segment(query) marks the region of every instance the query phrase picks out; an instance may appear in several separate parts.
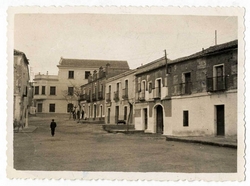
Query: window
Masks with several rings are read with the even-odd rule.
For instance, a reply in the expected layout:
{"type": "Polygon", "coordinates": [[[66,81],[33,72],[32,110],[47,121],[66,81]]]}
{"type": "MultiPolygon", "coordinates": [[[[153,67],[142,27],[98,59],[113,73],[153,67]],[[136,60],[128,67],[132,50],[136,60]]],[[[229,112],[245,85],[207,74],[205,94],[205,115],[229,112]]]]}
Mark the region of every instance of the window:
{"type": "Polygon", "coordinates": [[[74,79],[74,71],[69,71],[68,74],[68,78],[70,79],[74,79]]]}
{"type": "Polygon", "coordinates": [[[189,126],[189,115],[188,111],[183,111],[183,126],[189,126]]]}
{"type": "Polygon", "coordinates": [[[126,122],[127,118],[127,106],[125,106],[124,109],[124,119],[126,122]]]}
{"type": "Polygon", "coordinates": [[[42,95],[45,95],[45,86],[42,86],[42,95]]]}
{"type": "Polygon", "coordinates": [[[149,82],[149,86],[148,84],[149,89],[149,93],[153,92],[152,91],[152,82],[149,82]]]}
{"type": "Polygon", "coordinates": [[[74,92],[74,87],[68,87],[68,95],[71,95],[72,96],[74,92]]]}
{"type": "Polygon", "coordinates": [[[89,79],[88,78],[90,74],[90,71],[85,71],[85,79],[89,79]]]}
{"type": "Polygon", "coordinates": [[[182,86],[184,92],[182,93],[187,94],[191,94],[191,73],[190,72],[188,73],[184,73],[184,83],[182,84],[183,88],[182,86]]]}
{"type": "Polygon", "coordinates": [[[50,89],[50,95],[56,95],[56,87],[55,86],[51,86],[50,89]]]}
{"type": "Polygon", "coordinates": [[[35,86],[35,95],[38,95],[39,93],[39,86],[35,86]]]}
{"type": "Polygon", "coordinates": [[[49,112],[55,112],[55,104],[49,104],[49,112]]]}
{"type": "Polygon", "coordinates": [[[73,105],[74,104],[70,103],[67,105],[67,112],[71,112],[73,109],[73,105]]]}

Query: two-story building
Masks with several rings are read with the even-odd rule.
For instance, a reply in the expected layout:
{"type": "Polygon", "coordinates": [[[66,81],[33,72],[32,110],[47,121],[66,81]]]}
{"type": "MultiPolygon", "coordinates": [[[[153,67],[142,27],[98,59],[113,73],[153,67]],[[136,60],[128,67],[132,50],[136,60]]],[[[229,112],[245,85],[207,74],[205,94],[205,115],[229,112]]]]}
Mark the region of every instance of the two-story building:
{"type": "Polygon", "coordinates": [[[28,117],[29,107],[31,103],[32,90],[30,82],[29,69],[28,64],[29,66],[29,63],[25,53],[22,52],[17,50],[14,50],[14,84],[13,88],[14,88],[13,92],[14,96],[13,101],[13,111],[14,121],[17,123],[21,123],[27,127],[28,125],[28,117]]]}
{"type": "Polygon", "coordinates": [[[105,123],[108,124],[117,124],[119,119],[120,120],[127,124],[134,124],[134,113],[135,93],[135,89],[134,91],[135,83],[135,77],[136,69],[134,70],[129,70],[116,76],[108,78],[106,82],[106,115],[105,123]]]}
{"type": "Polygon", "coordinates": [[[81,85],[88,83],[88,77],[95,72],[93,71],[99,70],[99,67],[104,66],[108,63],[116,68],[120,61],[100,60],[78,59],[71,59],[61,58],[57,66],[59,70],[57,75],[49,75],[48,73],[45,75],[40,75],[42,74],[35,75],[34,82],[34,100],[36,103],[37,112],[48,113],[66,113],[72,111],[73,107],[77,107],[79,105],[81,90],[81,85]]]}
{"type": "Polygon", "coordinates": [[[88,79],[88,83],[81,86],[82,93],[80,97],[80,103],[81,107],[84,112],[84,118],[88,119],[89,120],[103,120],[104,122],[105,114],[105,92],[106,82],[107,78],[109,78],[122,73],[130,69],[129,68],[127,61],[117,61],[114,63],[110,63],[110,62],[106,64],[105,68],[104,69],[101,65],[98,71],[94,71],[93,74],[90,75],[88,79]]]}
{"type": "Polygon", "coordinates": [[[213,46],[192,55],[171,61],[164,58],[159,59],[148,64],[138,68],[136,74],[136,81],[135,126],[136,129],[151,133],[159,133],[167,135],[185,136],[218,135],[226,136],[237,135],[237,55],[238,45],[237,40],[230,42],[213,46]]]}

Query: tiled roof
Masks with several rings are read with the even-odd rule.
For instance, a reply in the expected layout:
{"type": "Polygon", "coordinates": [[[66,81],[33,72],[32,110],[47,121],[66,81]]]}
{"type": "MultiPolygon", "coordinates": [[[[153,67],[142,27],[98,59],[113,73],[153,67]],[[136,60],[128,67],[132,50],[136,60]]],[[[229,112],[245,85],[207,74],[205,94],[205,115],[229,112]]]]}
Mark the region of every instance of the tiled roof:
{"type": "MultiPolygon", "coordinates": [[[[234,40],[234,41],[229,42],[218,45],[212,46],[199,52],[193,54],[188,56],[179,58],[174,60],[169,60],[168,58],[168,64],[171,64],[185,61],[187,60],[196,58],[208,55],[215,53],[232,48],[237,48],[238,44],[238,40],[234,40]]],[[[166,62],[164,57],[163,57],[156,60],[145,65],[141,66],[136,69],[138,69],[136,74],[140,74],[166,65],[166,62]]]]}
{"type": "Polygon", "coordinates": [[[60,62],[59,63],[58,67],[64,66],[71,67],[79,67],[90,68],[94,68],[105,67],[107,63],[109,63],[111,68],[128,69],[129,69],[129,65],[128,65],[127,61],[105,60],[99,60],[81,59],[71,59],[61,58],[60,62]]]}
{"type": "Polygon", "coordinates": [[[22,55],[24,57],[24,61],[28,64],[29,64],[28,60],[25,54],[25,53],[22,52],[18,50],[14,49],[14,55],[22,55]]]}
{"type": "Polygon", "coordinates": [[[218,45],[212,46],[206,49],[204,49],[204,50],[188,56],[176,59],[170,62],[171,63],[175,63],[191,59],[204,56],[209,55],[213,53],[219,52],[224,50],[232,48],[236,48],[238,45],[238,40],[234,40],[234,41],[229,42],[218,45]]]}

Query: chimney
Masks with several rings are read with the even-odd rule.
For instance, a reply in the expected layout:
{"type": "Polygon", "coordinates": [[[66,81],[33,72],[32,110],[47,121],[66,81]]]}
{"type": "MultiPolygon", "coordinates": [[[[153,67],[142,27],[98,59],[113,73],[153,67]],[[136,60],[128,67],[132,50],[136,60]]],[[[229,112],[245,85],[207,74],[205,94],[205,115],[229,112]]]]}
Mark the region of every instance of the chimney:
{"type": "Polygon", "coordinates": [[[103,68],[102,65],[99,69],[99,77],[103,77],[103,68]]]}
{"type": "Polygon", "coordinates": [[[93,80],[96,80],[97,78],[97,72],[98,71],[94,70],[93,75],[93,80]]]}
{"type": "Polygon", "coordinates": [[[48,71],[47,70],[46,75],[48,75],[48,71]]]}

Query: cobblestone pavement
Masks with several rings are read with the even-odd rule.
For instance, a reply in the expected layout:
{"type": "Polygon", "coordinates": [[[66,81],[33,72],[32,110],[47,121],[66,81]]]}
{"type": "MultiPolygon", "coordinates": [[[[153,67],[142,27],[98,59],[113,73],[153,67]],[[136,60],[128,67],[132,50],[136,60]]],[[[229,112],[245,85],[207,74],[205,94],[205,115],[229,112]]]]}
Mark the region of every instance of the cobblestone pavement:
{"type": "Polygon", "coordinates": [[[171,141],[167,141],[163,138],[157,138],[133,134],[108,133],[102,130],[102,126],[98,124],[80,124],[75,121],[69,120],[68,116],[58,116],[49,117],[43,116],[31,117],[29,126],[38,127],[33,133],[14,133],[14,168],[18,170],[72,171],[110,171],[143,172],[163,172],[210,173],[233,172],[237,172],[237,150],[229,148],[189,143],[171,141]],[[57,123],[56,131],[54,138],[50,134],[49,124],[53,117],[57,123]]]}

